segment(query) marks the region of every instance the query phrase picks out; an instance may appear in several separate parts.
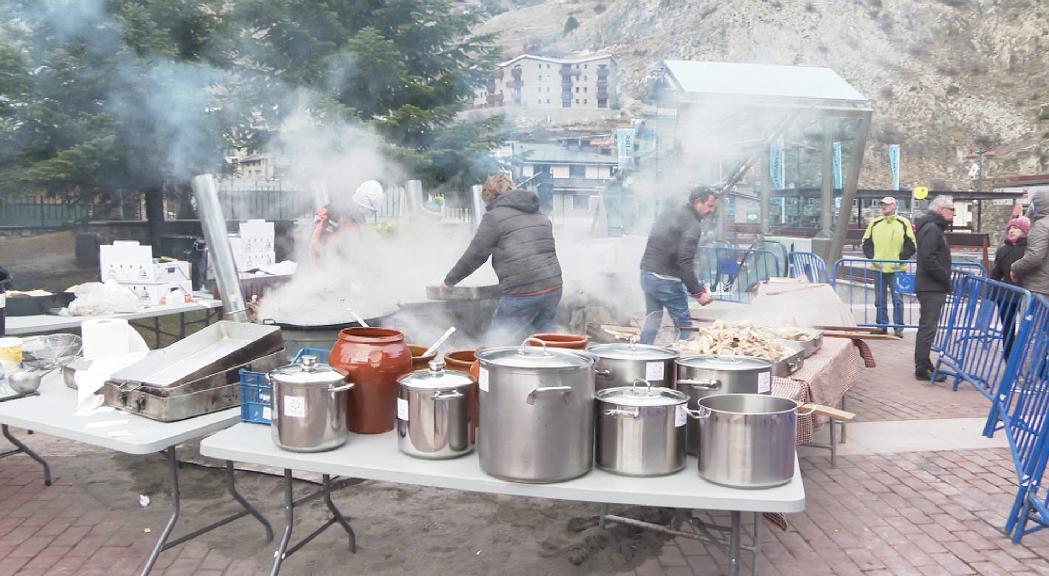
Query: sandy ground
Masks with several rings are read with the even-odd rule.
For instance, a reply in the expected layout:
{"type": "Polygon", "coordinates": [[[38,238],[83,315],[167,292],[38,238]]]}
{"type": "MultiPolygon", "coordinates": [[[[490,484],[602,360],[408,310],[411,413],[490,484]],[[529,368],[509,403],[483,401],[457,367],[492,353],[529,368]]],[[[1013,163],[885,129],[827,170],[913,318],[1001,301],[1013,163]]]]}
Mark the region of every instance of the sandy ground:
{"type": "MultiPolygon", "coordinates": [[[[333,526],[308,545],[302,553],[288,558],[282,574],[336,574],[352,561],[355,572],[372,575],[416,573],[464,576],[500,573],[514,575],[561,575],[608,574],[631,570],[660,553],[667,536],[618,526],[604,531],[597,527],[598,504],[516,498],[368,481],[340,491],[334,499],[357,532],[358,553],[350,560],[345,533],[333,526]],[[341,553],[317,553],[327,548],[341,553]]],[[[49,462],[65,480],[81,487],[93,504],[133,518],[157,535],[170,511],[166,467],[161,456],[129,456],[62,441],[48,443],[49,462]],[[140,493],[150,496],[150,505],[143,509],[138,502],[140,493]]],[[[224,488],[220,470],[203,467],[221,464],[201,457],[196,444],[182,446],[179,458],[190,458],[195,462],[184,464],[180,474],[183,510],[177,534],[235,509],[224,488]]],[[[233,560],[254,558],[260,567],[269,563],[275,544],[265,542],[262,529],[251,519],[241,519],[227,529],[216,530],[207,536],[207,545],[233,560]]],[[[278,537],[283,524],[281,479],[256,472],[238,472],[238,488],[273,523],[278,537]]],[[[297,510],[293,543],[327,520],[327,511],[319,501],[297,510]]],[[[670,512],[661,509],[613,506],[612,511],[652,521],[667,521],[670,512]]],[[[295,494],[303,495],[316,485],[298,479],[295,494]]]]}
{"type": "Polygon", "coordinates": [[[98,279],[98,266],[78,267],[75,257],[75,238],[72,232],[66,231],[25,237],[0,238],[0,265],[9,271],[14,277],[14,288],[20,290],[42,289],[52,291],[61,291],[75,284],[98,279]]]}

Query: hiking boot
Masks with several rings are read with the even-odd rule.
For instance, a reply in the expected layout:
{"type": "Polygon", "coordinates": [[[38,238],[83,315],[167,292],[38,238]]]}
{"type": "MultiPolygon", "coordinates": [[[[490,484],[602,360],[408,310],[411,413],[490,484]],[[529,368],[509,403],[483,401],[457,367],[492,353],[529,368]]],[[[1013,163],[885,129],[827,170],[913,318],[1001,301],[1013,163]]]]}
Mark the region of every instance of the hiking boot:
{"type": "Polygon", "coordinates": [[[904,329],[902,328],[895,328],[894,331],[895,336],[902,338],[904,333],[904,329]]]}
{"type": "MultiPolygon", "coordinates": [[[[916,371],[915,376],[916,380],[929,382],[933,381],[931,371],[916,371]]],[[[947,376],[939,372],[936,377],[935,382],[944,382],[947,380],[947,376]]]]}

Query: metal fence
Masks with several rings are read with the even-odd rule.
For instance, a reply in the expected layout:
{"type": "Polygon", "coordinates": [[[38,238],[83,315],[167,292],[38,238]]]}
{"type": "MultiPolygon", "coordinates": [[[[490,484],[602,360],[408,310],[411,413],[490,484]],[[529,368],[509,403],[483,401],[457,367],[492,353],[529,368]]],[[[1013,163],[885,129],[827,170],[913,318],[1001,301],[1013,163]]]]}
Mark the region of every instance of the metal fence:
{"type": "Polygon", "coordinates": [[[110,194],[100,194],[91,199],[72,199],[45,197],[20,196],[16,197],[0,197],[0,226],[17,227],[59,228],[90,221],[109,220],[141,220],[143,213],[141,193],[121,192],[110,194]]]}
{"type": "Polygon", "coordinates": [[[1008,361],[1001,377],[984,432],[989,437],[998,429],[1003,429],[1007,438],[1017,475],[1017,493],[1004,530],[1012,535],[1013,543],[1020,543],[1024,536],[1049,526],[1049,496],[1043,490],[1043,482],[1049,454],[1049,299],[1041,295],[1035,295],[1023,313],[1008,361]]]}
{"type": "Polygon", "coordinates": [[[789,255],[789,276],[797,278],[804,278],[813,283],[825,283],[829,282],[829,277],[826,262],[819,255],[809,252],[791,252],[789,255]]]}
{"type": "Polygon", "coordinates": [[[696,269],[698,278],[707,285],[716,300],[749,303],[750,296],[757,284],[779,275],[780,261],[771,251],[713,246],[702,246],[697,250],[696,269]]]}
{"type": "MultiPolygon", "coordinates": [[[[918,328],[919,308],[914,289],[915,283],[916,261],[888,260],[846,259],[836,261],[830,272],[830,281],[838,294],[856,318],[859,326],[893,329],[918,328]]],[[[956,288],[965,272],[980,276],[986,275],[981,264],[957,261],[952,267],[952,281],[956,288]]],[[[949,295],[945,309],[949,309],[955,296],[949,295]]],[[[946,327],[946,319],[941,317],[941,327],[946,327]]]]}
{"type": "Polygon", "coordinates": [[[955,284],[950,304],[946,308],[946,325],[939,330],[934,348],[938,353],[938,360],[933,373],[933,382],[941,372],[954,377],[953,389],[957,390],[962,382],[967,382],[991,400],[1004,372],[1007,358],[1016,338],[1017,321],[1031,304],[1031,293],[1023,288],[962,272],[955,284]]]}
{"type": "MultiPolygon", "coordinates": [[[[317,210],[313,193],[304,187],[292,186],[279,181],[248,181],[224,180],[218,182],[218,196],[227,220],[263,219],[274,221],[289,221],[312,217],[317,210]]],[[[369,221],[375,222],[399,217],[407,205],[406,194],[403,188],[398,186],[392,186],[386,190],[383,207],[369,217],[369,221]]]]}

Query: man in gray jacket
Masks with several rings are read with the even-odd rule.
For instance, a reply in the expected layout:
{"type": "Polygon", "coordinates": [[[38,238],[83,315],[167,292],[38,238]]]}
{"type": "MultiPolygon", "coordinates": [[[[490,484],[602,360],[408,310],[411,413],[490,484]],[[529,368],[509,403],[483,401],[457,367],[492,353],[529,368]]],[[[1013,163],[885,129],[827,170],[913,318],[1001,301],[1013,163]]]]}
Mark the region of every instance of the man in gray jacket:
{"type": "Polygon", "coordinates": [[[1013,263],[1010,270],[1014,279],[1018,279],[1021,286],[1033,292],[1049,296],[1049,190],[1039,190],[1032,200],[1030,212],[1032,223],[1027,239],[1027,247],[1022,258],[1013,263]]]}
{"type": "MultiPolygon", "coordinates": [[[[681,329],[692,326],[688,305],[688,295],[692,295],[702,305],[709,304],[713,298],[709,291],[697,278],[694,265],[695,257],[701,235],[700,221],[714,212],[716,208],[717,197],[711,188],[700,187],[691,191],[687,203],[673,208],[659,216],[650,233],[641,264],[641,283],[646,303],[646,317],[640,337],[641,343],[651,345],[662,322],[662,312],[664,308],[669,312],[676,328],[681,329]]],[[[680,337],[687,340],[689,334],[681,332],[680,337]]]]}
{"type": "Polygon", "coordinates": [[[562,276],[556,252],[551,220],[539,212],[539,199],[534,192],[515,189],[509,177],[502,174],[489,177],[481,194],[488,208],[469,247],[444,279],[445,286],[453,286],[470,275],[491,257],[502,293],[485,338],[485,344],[491,346],[517,344],[529,335],[548,331],[552,328],[562,293],[562,276]]]}

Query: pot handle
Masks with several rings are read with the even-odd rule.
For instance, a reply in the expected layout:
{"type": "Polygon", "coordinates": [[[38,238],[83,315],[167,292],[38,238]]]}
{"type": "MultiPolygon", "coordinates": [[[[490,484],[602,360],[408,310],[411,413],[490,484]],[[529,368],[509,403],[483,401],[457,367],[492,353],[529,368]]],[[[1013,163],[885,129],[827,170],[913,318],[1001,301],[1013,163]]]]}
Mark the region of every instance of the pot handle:
{"type": "Polygon", "coordinates": [[[628,417],[636,419],[640,417],[640,411],[637,407],[632,411],[628,410],[624,410],[619,408],[613,408],[602,411],[605,416],[616,417],[628,417]]]}
{"type": "Polygon", "coordinates": [[[842,420],[846,421],[851,420],[855,417],[854,413],[823,405],[811,403],[798,405],[798,416],[805,416],[815,414],[828,417],[835,420],[842,420]],[[802,412],[803,409],[808,411],[802,412]]]}
{"type": "Polygon", "coordinates": [[[710,409],[704,406],[700,405],[697,410],[691,410],[686,407],[685,412],[691,417],[698,420],[705,419],[709,417],[711,413],[710,409]]]}
{"type": "Polygon", "coordinates": [[[594,371],[595,375],[601,377],[606,378],[610,378],[612,375],[612,370],[608,369],[596,369],[595,367],[594,371]]]}
{"type": "Polygon", "coordinates": [[[261,324],[266,325],[275,325],[276,323],[274,319],[270,318],[265,318],[260,321],[261,324]]]}
{"type": "Polygon", "coordinates": [[[328,389],[329,393],[334,393],[348,390],[352,389],[355,385],[354,383],[349,383],[344,385],[328,389]]]}
{"type": "Polygon", "coordinates": [[[631,388],[637,388],[639,384],[643,384],[647,389],[650,393],[652,387],[651,383],[647,380],[642,378],[637,378],[632,381],[631,388]]]}
{"type": "Polygon", "coordinates": [[[538,396],[544,393],[560,393],[563,399],[567,397],[572,392],[572,388],[568,386],[554,386],[552,387],[538,387],[532,390],[528,395],[526,400],[529,405],[534,405],[538,396]]]}
{"type": "Polygon", "coordinates": [[[702,390],[717,390],[722,387],[722,383],[719,379],[689,380],[688,379],[682,380],[680,379],[676,381],[678,385],[692,386],[702,390]]]}
{"type": "Polygon", "coordinates": [[[463,394],[454,390],[450,392],[445,392],[437,391],[432,398],[436,401],[445,400],[450,400],[463,397],[463,394]]]}
{"type": "Polygon", "coordinates": [[[532,347],[526,345],[530,342],[535,342],[539,343],[542,349],[539,355],[549,355],[549,352],[547,350],[547,343],[540,339],[533,337],[528,337],[522,341],[519,347],[518,354],[523,355],[528,354],[528,349],[532,347]]]}

